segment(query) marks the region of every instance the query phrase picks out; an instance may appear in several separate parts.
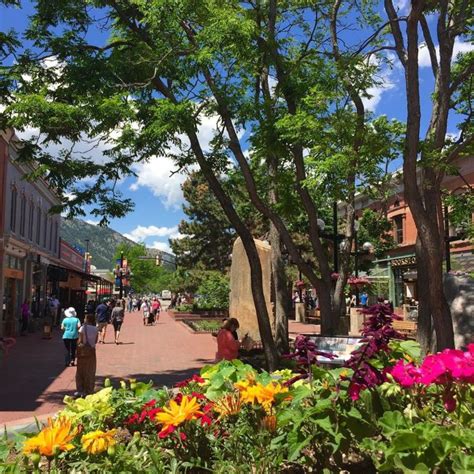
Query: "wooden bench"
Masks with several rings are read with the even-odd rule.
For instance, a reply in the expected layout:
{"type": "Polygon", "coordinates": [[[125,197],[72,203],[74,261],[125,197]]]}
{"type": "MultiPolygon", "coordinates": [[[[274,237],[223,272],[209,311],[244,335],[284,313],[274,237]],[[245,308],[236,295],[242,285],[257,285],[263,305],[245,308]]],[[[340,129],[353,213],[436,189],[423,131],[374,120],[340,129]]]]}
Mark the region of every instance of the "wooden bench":
{"type": "Polygon", "coordinates": [[[407,336],[412,337],[416,337],[417,329],[417,322],[405,320],[393,320],[393,328],[400,333],[407,336]]]}

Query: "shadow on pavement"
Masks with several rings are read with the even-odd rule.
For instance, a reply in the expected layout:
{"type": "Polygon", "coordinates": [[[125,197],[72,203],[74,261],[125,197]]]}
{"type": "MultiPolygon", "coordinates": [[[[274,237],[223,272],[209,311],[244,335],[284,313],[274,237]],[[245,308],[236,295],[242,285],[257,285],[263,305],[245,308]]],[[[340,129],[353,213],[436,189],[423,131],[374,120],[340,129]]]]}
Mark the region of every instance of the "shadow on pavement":
{"type": "MultiPolygon", "coordinates": [[[[53,333],[52,339],[44,340],[41,333],[30,334],[23,338],[19,338],[0,368],[0,411],[33,411],[45,401],[40,397],[46,389],[65,370],[76,370],[72,368],[64,368],[64,347],[61,337],[61,332],[56,329],[53,333]]],[[[62,395],[58,393],[57,398],[62,400],[62,395]]]]}

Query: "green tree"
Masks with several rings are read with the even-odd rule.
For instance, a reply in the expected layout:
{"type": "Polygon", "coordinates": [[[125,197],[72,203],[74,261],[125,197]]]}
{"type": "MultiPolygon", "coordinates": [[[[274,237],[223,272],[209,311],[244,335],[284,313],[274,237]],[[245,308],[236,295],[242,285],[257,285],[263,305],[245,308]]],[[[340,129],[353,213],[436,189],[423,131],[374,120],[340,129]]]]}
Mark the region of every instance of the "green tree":
{"type": "Polygon", "coordinates": [[[165,289],[169,289],[173,276],[173,272],[162,266],[157,266],[154,259],[142,259],[139,257],[147,257],[146,247],[141,244],[131,245],[133,244],[122,243],[116,248],[115,259],[120,259],[122,251],[132,272],[131,281],[131,287],[138,293],[158,293],[165,289]]]}
{"type": "MultiPolygon", "coordinates": [[[[198,4],[190,0],[134,2],[125,0],[89,1],[88,8],[72,0],[39,0],[26,35],[36,49],[26,52],[10,71],[16,80],[15,101],[5,110],[15,127],[34,126],[41,130],[44,143],[74,143],[85,138],[96,144],[104,140],[110,145],[102,162],[95,162],[85,153],[78,157],[72,145],[53,155],[33,141],[23,147],[23,157],[32,156],[39,162],[38,176],[47,171],[49,180],[56,188],[73,190],[74,197],[66,203],[73,212],[82,213],[84,201],[94,204],[94,215],[124,215],[133,204],[118,193],[115,184],[120,177],[132,174],[134,162],[172,153],[180,169],[196,162],[232,226],[241,238],[250,263],[252,291],[268,365],[275,367],[277,356],[264,297],[261,268],[251,229],[233,199],[233,191],[224,187],[223,178],[234,165],[239,168],[252,207],[271,224],[271,241],[276,252],[274,259],[281,271],[283,249],[318,291],[322,312],[322,332],[335,333],[343,304],[342,292],[347,275],[354,228],[354,197],[359,179],[376,174],[380,154],[372,149],[371,142],[390,144],[391,127],[379,127],[362,104],[379,68],[353,46],[342,51],[340,33],[360,21],[368,33],[378,31],[379,23],[373,3],[343,2],[312,4],[296,1],[218,2],[210,0],[198,4]],[[328,199],[339,199],[337,192],[328,196],[326,183],[339,183],[347,201],[340,278],[334,291],[328,247],[318,227],[318,218],[328,199]],[[203,116],[216,117],[216,132],[210,144],[204,143],[197,132],[203,116]],[[97,45],[86,32],[99,28],[109,38],[97,45]],[[315,163],[328,170],[313,181],[315,163]],[[335,165],[333,142],[336,138],[339,166],[335,165]],[[54,58],[55,66],[44,62],[45,57],[54,58]],[[306,235],[307,245],[300,245],[300,236],[306,235]],[[91,176],[96,178],[93,183],[80,179],[91,176]],[[250,158],[245,147],[250,143],[250,158]],[[313,143],[321,135],[321,144],[313,143]]],[[[287,332],[286,314],[278,310],[277,339],[285,339],[287,332]]],[[[388,145],[383,155],[394,153],[388,145]]]]}
{"type": "Polygon", "coordinates": [[[403,155],[403,170],[404,192],[418,231],[416,251],[418,265],[419,299],[418,335],[424,351],[431,350],[435,344],[440,349],[454,346],[454,339],[452,319],[443,284],[443,254],[445,230],[442,215],[442,189],[441,184],[446,172],[458,157],[472,155],[474,146],[473,121],[473,88],[474,52],[469,52],[455,56],[455,43],[464,38],[472,42],[472,20],[473,2],[461,0],[433,2],[420,1],[412,2],[407,16],[402,18],[395,8],[392,0],[385,0],[384,4],[390,27],[389,39],[405,75],[407,114],[406,137],[403,155]],[[419,51],[422,44],[429,52],[434,89],[432,99],[429,125],[423,135],[421,120],[422,85],[419,73],[419,51]],[[455,113],[458,120],[459,138],[453,141],[447,133],[449,121],[455,113]],[[406,31],[402,31],[402,22],[406,22],[406,31]],[[436,341],[432,340],[433,328],[436,334],[436,341]]]}

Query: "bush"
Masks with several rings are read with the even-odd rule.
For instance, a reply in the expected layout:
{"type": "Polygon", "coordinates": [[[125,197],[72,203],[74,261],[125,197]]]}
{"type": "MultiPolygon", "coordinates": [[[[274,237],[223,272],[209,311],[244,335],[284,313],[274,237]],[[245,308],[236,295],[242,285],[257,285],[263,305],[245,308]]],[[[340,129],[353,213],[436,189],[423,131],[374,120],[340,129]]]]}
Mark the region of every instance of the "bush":
{"type": "Polygon", "coordinates": [[[208,273],[199,286],[197,292],[199,296],[197,303],[198,309],[208,310],[219,309],[228,309],[229,305],[229,297],[230,289],[228,277],[218,272],[208,272],[208,273]]]}
{"type": "Polygon", "coordinates": [[[65,397],[66,407],[38,434],[22,435],[11,441],[5,436],[0,445],[0,472],[14,472],[40,470],[52,472],[201,472],[234,473],[259,472],[346,472],[461,473],[474,472],[474,419],[472,415],[474,374],[474,343],[465,351],[448,350],[419,359],[419,348],[414,342],[399,339],[391,324],[391,317],[386,307],[379,306],[371,309],[362,344],[354,353],[346,368],[326,369],[318,365],[318,357],[323,355],[309,338],[300,335],[295,343],[295,353],[287,355],[295,367],[270,373],[256,370],[240,361],[224,361],[203,368],[199,374],[177,385],[176,390],[154,389],[150,383],[123,381],[115,388],[108,386],[96,394],[77,400],[65,397]]]}

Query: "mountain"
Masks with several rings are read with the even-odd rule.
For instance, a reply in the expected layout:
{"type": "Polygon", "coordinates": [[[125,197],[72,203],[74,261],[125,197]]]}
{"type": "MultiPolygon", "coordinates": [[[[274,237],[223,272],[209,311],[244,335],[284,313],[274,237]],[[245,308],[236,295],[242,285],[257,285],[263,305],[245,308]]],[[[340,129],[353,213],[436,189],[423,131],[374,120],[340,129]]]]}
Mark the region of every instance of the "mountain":
{"type": "Polygon", "coordinates": [[[67,219],[61,218],[61,238],[73,246],[78,248],[84,252],[87,247],[86,239],[90,240],[88,246],[89,252],[92,256],[91,264],[100,269],[106,269],[111,270],[114,266],[114,257],[115,251],[118,245],[124,242],[128,244],[134,245],[135,243],[118,232],[106,227],[102,227],[93,225],[78,219],[67,219]]]}

